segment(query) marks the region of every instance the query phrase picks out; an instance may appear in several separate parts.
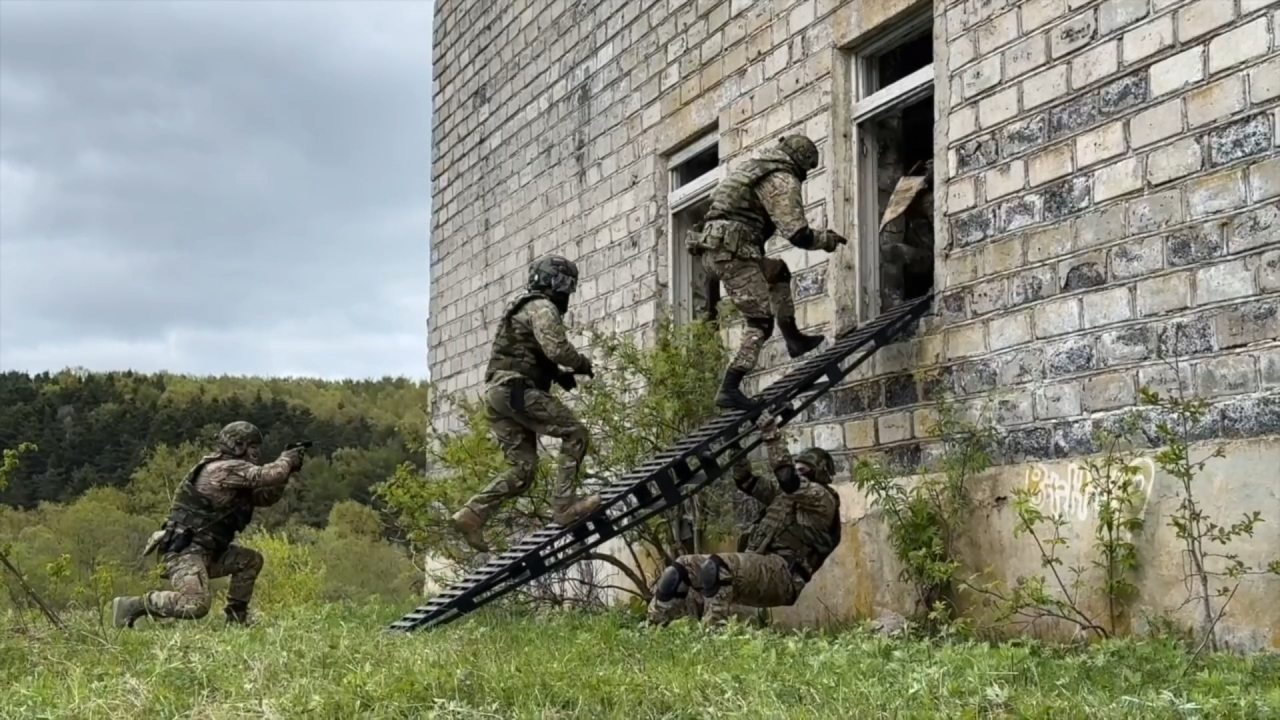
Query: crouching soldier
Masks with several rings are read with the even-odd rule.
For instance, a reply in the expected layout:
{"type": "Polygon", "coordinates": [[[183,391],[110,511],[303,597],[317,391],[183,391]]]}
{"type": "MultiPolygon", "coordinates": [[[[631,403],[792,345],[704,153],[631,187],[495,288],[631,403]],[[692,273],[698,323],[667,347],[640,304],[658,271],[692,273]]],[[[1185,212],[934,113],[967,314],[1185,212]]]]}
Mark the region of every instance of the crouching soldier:
{"type": "Polygon", "coordinates": [[[257,426],[239,420],[224,427],[217,436],[217,452],[205,456],[187,474],[177,490],[168,518],[161,531],[154,534],[143,554],[148,555],[154,550],[160,554],[172,591],[151,592],[139,597],[116,597],[111,607],[115,627],[131,626],[142,616],[188,619],[201,619],[208,613],[212,599],[208,580],[227,576],[231,578],[224,614],[229,622],[245,624],[254,586],[264,560],[256,551],[233,544],[234,537],[249,524],[255,508],[273,505],[282,498],[289,477],[301,468],[304,454],[301,448],[286,450],[277,460],[261,466],[262,435],[257,426]]]}
{"type": "Polygon", "coordinates": [[[682,556],[666,569],[654,586],[648,614],[650,622],[663,625],[683,615],[700,616],[705,625],[721,624],[729,615],[733,604],[764,608],[794,605],[807,583],[840,541],[841,532],[838,495],[830,486],[835,464],[830,454],[818,447],[806,449],[793,460],[779,434],[775,418],[761,418],[762,436],[766,442],[773,477],[758,477],[745,458],[732,468],[736,487],[766,506],[747,534],[745,552],[682,556]]]}

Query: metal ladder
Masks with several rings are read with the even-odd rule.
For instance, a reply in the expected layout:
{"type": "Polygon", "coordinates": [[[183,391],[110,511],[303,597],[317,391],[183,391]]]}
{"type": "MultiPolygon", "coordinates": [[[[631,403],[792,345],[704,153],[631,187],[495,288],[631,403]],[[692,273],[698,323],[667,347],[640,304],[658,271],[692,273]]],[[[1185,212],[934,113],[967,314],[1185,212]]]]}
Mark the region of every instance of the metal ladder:
{"type": "Polygon", "coordinates": [[[761,443],[754,422],[765,409],[777,417],[782,427],[926,313],[933,298],[931,294],[892,309],[866,325],[837,337],[828,348],[804,360],[762,394],[754,410],[725,412],[612,483],[601,492],[603,503],[595,512],[566,527],[552,523],[492,559],[390,626],[389,631],[404,632],[441,626],[494,601],[512,591],[554,571],[565,568],[599,545],[660,513],[674,508],[709,486],[761,443]]]}

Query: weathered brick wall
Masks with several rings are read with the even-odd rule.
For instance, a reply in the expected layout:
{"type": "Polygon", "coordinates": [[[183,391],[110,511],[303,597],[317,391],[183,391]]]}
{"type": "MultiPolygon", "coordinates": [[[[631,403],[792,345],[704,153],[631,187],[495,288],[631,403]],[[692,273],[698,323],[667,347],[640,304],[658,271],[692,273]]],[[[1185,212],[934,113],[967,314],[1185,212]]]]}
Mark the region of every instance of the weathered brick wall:
{"type": "MultiPolygon", "coordinates": [[[[915,339],[889,347],[810,413],[799,440],[861,452],[877,449],[910,466],[930,455],[928,402],[942,387],[972,401],[997,398],[996,420],[1007,433],[1005,460],[1069,456],[1089,450],[1088,432],[1100,416],[1131,403],[1140,383],[1168,386],[1161,355],[1180,351],[1193,390],[1222,402],[1203,432],[1228,437],[1280,430],[1274,389],[1280,381],[1277,308],[1280,162],[1280,65],[1275,4],[1258,0],[940,0],[934,4],[937,130],[938,302],[915,339]]],[[[436,28],[436,148],[430,344],[432,377],[446,393],[478,390],[494,321],[535,256],[556,251],[579,261],[584,279],[570,321],[628,331],[641,329],[662,311],[668,274],[665,155],[704,129],[719,124],[721,161],[729,163],[787,130],[802,129],[818,142],[825,162],[804,187],[811,219],[856,237],[856,181],[845,119],[850,98],[847,58],[841,49],[914,4],[909,2],[622,0],[492,3],[440,0],[436,28]]],[[[802,326],[825,331],[852,321],[857,252],[805,253],[775,240],[769,249],[791,265],[802,326]]],[[[786,371],[780,340],[774,337],[749,388],[760,388],[786,371]]]]}
{"type": "Polygon", "coordinates": [[[1244,437],[1280,432],[1280,294],[1280,60],[1276,3],[1257,0],[1030,0],[1020,3],[970,0],[939,7],[935,31],[946,54],[935,58],[946,162],[938,161],[937,207],[946,209],[939,240],[939,299],[917,338],[891,347],[855,382],[815,408],[807,437],[828,442],[842,438],[852,451],[875,449],[911,468],[930,454],[928,401],[944,388],[976,406],[994,399],[994,420],[1006,434],[1003,462],[1072,457],[1092,451],[1091,431],[1115,411],[1133,405],[1140,385],[1170,389],[1173,372],[1166,359],[1178,355],[1186,389],[1217,403],[1198,433],[1203,437],[1244,437]]]}
{"type": "MultiPolygon", "coordinates": [[[[577,261],[584,277],[568,320],[628,332],[651,324],[665,303],[668,272],[666,155],[707,128],[719,125],[721,161],[731,160],[790,129],[803,129],[823,147],[829,130],[832,12],[856,4],[813,0],[767,3],[738,0],[623,0],[490,3],[479,0],[438,0],[435,45],[435,160],[429,340],[431,376],[443,393],[478,392],[493,324],[510,295],[523,286],[529,261],[554,251],[577,261]]],[[[801,325],[823,327],[829,317],[823,256],[775,245],[771,251],[786,258],[794,272],[801,325]]],[[[822,224],[830,185],[824,170],[815,173],[804,188],[811,216],[822,224]]]]}

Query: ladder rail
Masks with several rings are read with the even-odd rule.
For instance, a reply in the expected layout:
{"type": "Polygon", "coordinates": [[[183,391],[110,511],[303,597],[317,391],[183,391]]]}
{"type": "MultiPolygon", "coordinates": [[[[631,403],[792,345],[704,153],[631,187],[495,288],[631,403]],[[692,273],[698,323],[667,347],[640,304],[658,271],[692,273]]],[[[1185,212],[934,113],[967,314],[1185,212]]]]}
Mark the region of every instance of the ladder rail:
{"type": "Polygon", "coordinates": [[[872,355],[926,313],[933,294],[902,305],[866,325],[838,335],[830,348],[803,362],[764,392],[755,408],[718,416],[609,484],[601,493],[612,495],[596,512],[565,527],[552,523],[517,543],[515,547],[497,556],[389,627],[393,630],[409,630],[446,624],[532,581],[574,563],[599,545],[696,496],[762,443],[754,421],[766,410],[776,414],[781,428],[831,390],[872,355]],[[754,434],[756,438],[743,448],[743,442],[754,434]],[[689,465],[695,459],[699,461],[696,469],[689,465]],[[608,510],[620,510],[611,517],[608,510]]]}

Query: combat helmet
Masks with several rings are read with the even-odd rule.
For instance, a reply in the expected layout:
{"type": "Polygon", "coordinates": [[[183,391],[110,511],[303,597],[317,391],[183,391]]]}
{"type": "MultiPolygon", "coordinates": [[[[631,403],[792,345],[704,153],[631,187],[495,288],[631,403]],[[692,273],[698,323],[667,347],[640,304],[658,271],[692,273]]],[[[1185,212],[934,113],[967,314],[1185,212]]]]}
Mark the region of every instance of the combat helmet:
{"type": "Polygon", "coordinates": [[[795,457],[795,461],[805,463],[813,469],[812,481],[825,485],[830,484],[835,473],[835,465],[833,457],[824,449],[816,447],[811,447],[802,451],[795,457]]]}
{"type": "Polygon", "coordinates": [[[539,259],[531,265],[527,287],[531,290],[547,292],[566,296],[572,294],[576,289],[579,276],[577,266],[570,260],[562,256],[550,255],[539,259]]]}
{"type": "Polygon", "coordinates": [[[790,157],[805,171],[812,170],[818,167],[820,158],[818,149],[812,140],[801,134],[793,134],[781,137],[779,141],[784,151],[790,157]]]}
{"type": "Polygon", "coordinates": [[[216,439],[216,445],[219,452],[236,457],[242,457],[246,455],[251,445],[261,445],[263,438],[261,431],[254,425],[245,421],[236,421],[227,425],[220,430],[216,439]]]}

